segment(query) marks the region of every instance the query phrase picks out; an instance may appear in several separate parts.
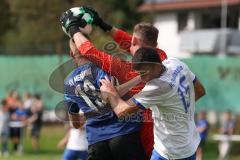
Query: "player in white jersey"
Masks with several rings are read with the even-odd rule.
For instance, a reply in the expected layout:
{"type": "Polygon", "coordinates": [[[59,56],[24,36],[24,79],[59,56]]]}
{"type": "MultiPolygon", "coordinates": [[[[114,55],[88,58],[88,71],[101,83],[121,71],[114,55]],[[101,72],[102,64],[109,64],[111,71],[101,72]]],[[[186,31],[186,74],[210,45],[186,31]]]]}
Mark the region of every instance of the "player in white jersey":
{"type": "Polygon", "coordinates": [[[142,73],[141,79],[146,82],[146,85],[142,91],[135,95],[127,101],[122,100],[111,82],[106,78],[101,81],[102,85],[101,88],[102,96],[111,103],[111,105],[115,112],[119,117],[124,116],[140,107],[142,109],[150,107],[153,111],[154,127],[154,150],[152,154],[151,160],[158,160],[177,159],[192,160],[196,160],[195,153],[200,141],[200,137],[196,129],[194,121],[195,101],[204,95],[205,91],[202,85],[186,64],[175,58],[169,58],[162,63],[155,49],[143,47],[136,52],[133,58],[134,66],[133,64],[134,69],[142,73]]]}

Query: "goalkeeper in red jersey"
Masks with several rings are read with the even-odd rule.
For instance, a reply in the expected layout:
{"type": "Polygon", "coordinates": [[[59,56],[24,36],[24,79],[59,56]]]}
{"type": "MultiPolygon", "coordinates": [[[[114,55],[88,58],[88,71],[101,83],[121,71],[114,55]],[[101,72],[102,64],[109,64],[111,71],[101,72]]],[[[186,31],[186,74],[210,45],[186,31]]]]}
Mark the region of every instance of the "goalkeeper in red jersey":
{"type": "MultiPolygon", "coordinates": [[[[73,38],[81,54],[87,58],[105,71],[118,79],[120,84],[128,81],[138,75],[132,68],[132,63],[130,62],[124,61],[116,57],[99,50],[80,32],[79,26],[84,27],[84,22],[73,16],[67,13],[70,12],[64,12],[61,18],[62,27],[66,30],[69,35],[73,38]]],[[[90,14],[93,18],[93,24],[101,28],[102,30],[111,35],[115,42],[117,42],[121,48],[127,51],[134,56],[135,51],[141,47],[148,47],[157,48],[158,30],[152,25],[148,23],[141,23],[137,24],[134,28],[133,35],[131,35],[106,23],[99,15],[96,11],[92,9],[87,7],[83,7],[86,12],[90,14]]],[[[144,114],[144,122],[141,131],[141,135],[142,143],[145,149],[148,156],[150,157],[153,149],[153,125],[151,117],[151,110],[146,110],[144,114]]],[[[128,90],[130,96],[139,92],[143,88],[145,84],[142,83],[137,86],[128,90]]],[[[157,49],[162,61],[167,58],[166,54],[162,49],[157,49]]]]}

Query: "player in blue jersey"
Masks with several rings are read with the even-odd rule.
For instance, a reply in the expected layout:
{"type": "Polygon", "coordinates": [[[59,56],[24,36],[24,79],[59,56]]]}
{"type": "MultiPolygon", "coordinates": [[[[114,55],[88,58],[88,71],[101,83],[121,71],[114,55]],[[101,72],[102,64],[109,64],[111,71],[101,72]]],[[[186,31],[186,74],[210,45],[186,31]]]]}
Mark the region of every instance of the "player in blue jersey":
{"type": "MultiPolygon", "coordinates": [[[[80,108],[83,112],[86,120],[86,124],[87,138],[89,143],[88,154],[88,159],[91,160],[145,160],[146,158],[145,152],[140,141],[139,131],[142,123],[131,121],[120,121],[113,111],[112,112],[111,106],[102,100],[100,95],[100,80],[106,76],[111,77],[102,70],[92,63],[86,59],[80,56],[76,47],[74,43],[70,40],[70,45],[72,53],[72,57],[77,65],[77,68],[66,78],[64,83],[65,87],[65,95],[64,93],[65,103],[68,108],[70,118],[75,128],[81,127],[83,118],[79,113],[80,108]]],[[[123,95],[129,91],[132,87],[141,82],[140,75],[132,81],[126,84],[119,86],[118,89],[119,93],[123,95]]]]}
{"type": "Polygon", "coordinates": [[[203,158],[204,149],[206,140],[207,140],[207,136],[209,128],[209,124],[206,118],[206,112],[203,111],[199,113],[197,118],[198,118],[196,122],[197,131],[201,134],[200,135],[201,140],[196,153],[196,157],[198,160],[202,160],[203,158]]]}

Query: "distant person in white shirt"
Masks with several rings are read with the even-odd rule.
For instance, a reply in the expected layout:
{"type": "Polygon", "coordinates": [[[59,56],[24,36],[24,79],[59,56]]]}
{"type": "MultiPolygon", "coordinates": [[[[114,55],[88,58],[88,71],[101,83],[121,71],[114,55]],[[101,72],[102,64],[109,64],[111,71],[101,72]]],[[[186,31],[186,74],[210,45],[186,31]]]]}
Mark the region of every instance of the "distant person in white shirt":
{"type": "Polygon", "coordinates": [[[228,159],[229,154],[231,146],[231,141],[229,137],[234,134],[235,128],[235,121],[231,112],[229,111],[223,113],[223,118],[221,123],[220,134],[228,136],[230,136],[226,138],[219,142],[219,147],[218,145],[219,151],[219,160],[224,160],[228,159]]]}
{"type": "Polygon", "coordinates": [[[86,138],[86,134],[85,127],[79,128],[81,129],[76,129],[70,126],[69,130],[68,131],[62,140],[59,142],[58,147],[58,148],[62,148],[66,147],[64,153],[62,160],[87,160],[87,158],[88,152],[87,154],[88,147],[88,143],[86,138]]]}
{"type": "Polygon", "coordinates": [[[23,95],[23,101],[25,110],[26,109],[30,109],[32,107],[33,103],[33,99],[32,95],[28,92],[25,92],[23,95]]]}
{"type": "Polygon", "coordinates": [[[140,73],[142,81],[146,82],[146,84],[142,91],[135,95],[127,101],[122,100],[118,94],[112,82],[106,78],[106,79],[101,80],[101,92],[104,99],[109,101],[114,111],[118,117],[122,117],[140,108],[143,109],[151,107],[153,113],[154,125],[154,149],[152,155],[151,160],[163,160],[174,159],[195,160],[196,156],[195,154],[200,141],[199,133],[197,132],[194,120],[195,102],[206,93],[201,83],[197,80],[195,76],[190,70],[186,64],[175,58],[170,58],[161,62],[156,50],[148,47],[144,47],[137,50],[132,60],[134,69],[140,73]]]}
{"type": "Polygon", "coordinates": [[[0,116],[0,141],[1,147],[0,147],[1,149],[0,156],[3,155],[1,156],[7,157],[9,153],[8,150],[8,146],[9,130],[9,123],[10,119],[9,112],[9,105],[8,107],[7,103],[6,99],[5,99],[1,101],[0,116]]]}

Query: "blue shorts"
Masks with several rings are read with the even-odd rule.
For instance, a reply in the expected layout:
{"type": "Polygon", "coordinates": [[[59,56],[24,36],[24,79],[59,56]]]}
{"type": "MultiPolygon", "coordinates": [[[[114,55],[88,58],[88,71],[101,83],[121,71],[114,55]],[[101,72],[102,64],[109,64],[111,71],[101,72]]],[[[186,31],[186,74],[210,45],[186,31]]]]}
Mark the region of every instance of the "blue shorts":
{"type": "Polygon", "coordinates": [[[62,160],[86,160],[88,155],[87,151],[79,151],[67,149],[65,149],[64,154],[62,160]]]}
{"type": "MultiPolygon", "coordinates": [[[[167,159],[163,157],[154,149],[152,153],[151,159],[149,160],[167,160],[167,159]]],[[[187,158],[181,159],[176,159],[179,160],[196,160],[196,154],[193,155],[187,158]]]]}

